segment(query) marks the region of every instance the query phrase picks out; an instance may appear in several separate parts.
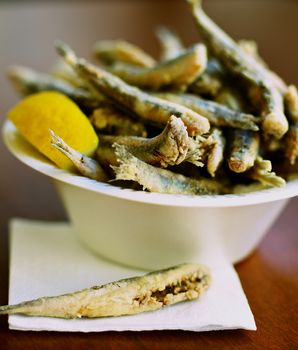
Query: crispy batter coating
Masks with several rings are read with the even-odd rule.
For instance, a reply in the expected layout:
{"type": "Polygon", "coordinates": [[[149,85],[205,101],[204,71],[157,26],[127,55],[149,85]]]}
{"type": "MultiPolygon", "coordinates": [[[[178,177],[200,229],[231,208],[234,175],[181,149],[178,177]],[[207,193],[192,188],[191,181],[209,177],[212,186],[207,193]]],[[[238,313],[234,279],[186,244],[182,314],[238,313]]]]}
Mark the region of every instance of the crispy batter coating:
{"type": "Polygon", "coordinates": [[[22,314],[31,316],[54,317],[69,319],[76,318],[94,318],[112,316],[130,315],[144,312],[157,310],[163,307],[185,301],[199,298],[209,287],[211,282],[211,276],[207,267],[195,264],[183,264],[169,268],[149,273],[143,276],[124,279],[106,284],[85,289],[71,293],[57,296],[48,297],[44,297],[14,305],[0,306],[0,315],[11,314],[22,314]]]}
{"type": "Polygon", "coordinates": [[[232,171],[237,173],[241,173],[246,171],[253,166],[256,159],[258,155],[260,140],[259,135],[255,132],[244,130],[235,129],[230,131],[230,148],[228,158],[228,163],[229,167],[232,171]]]}
{"type": "Polygon", "coordinates": [[[286,135],[285,136],[285,154],[291,165],[294,165],[298,156],[298,122],[297,122],[290,126],[290,127],[286,135]]]}
{"type": "Polygon", "coordinates": [[[65,141],[57,135],[50,129],[51,139],[51,145],[61,152],[68,158],[70,159],[79,173],[86,177],[99,181],[107,182],[108,178],[103,168],[99,165],[97,161],[75,150],[68,145],[67,145],[65,141]]]}
{"type": "Polygon", "coordinates": [[[272,171],[272,165],[270,160],[265,160],[260,156],[258,156],[255,161],[254,166],[247,172],[246,176],[261,183],[262,185],[270,187],[281,187],[285,185],[285,180],[279,176],[277,176],[275,172],[272,171]]]}
{"type": "Polygon", "coordinates": [[[194,18],[207,46],[215,57],[219,59],[230,73],[241,78],[248,86],[248,92],[252,103],[257,104],[260,110],[260,113],[263,118],[262,126],[264,131],[269,135],[273,135],[277,138],[281,138],[288,130],[288,122],[283,109],[283,100],[281,94],[272,83],[268,76],[256,61],[244,52],[237,44],[237,43],[224,32],[206,15],[201,6],[201,0],[187,0],[190,4],[194,18]]]}
{"type": "Polygon", "coordinates": [[[223,105],[213,101],[204,99],[192,94],[164,93],[156,93],[155,96],[159,97],[164,99],[184,106],[196,112],[205,117],[209,120],[210,124],[214,126],[229,127],[237,128],[256,131],[259,129],[256,123],[259,121],[259,118],[252,115],[244,113],[240,111],[233,110],[223,105]]]}
{"type": "Polygon", "coordinates": [[[226,83],[226,74],[223,70],[222,66],[217,59],[213,58],[209,58],[207,64],[206,68],[202,74],[190,85],[188,90],[193,93],[200,95],[207,95],[212,97],[216,97],[226,83]]]}
{"type": "Polygon", "coordinates": [[[127,63],[135,66],[144,67],[150,67],[156,64],[154,59],[148,54],[143,50],[137,46],[124,40],[102,40],[95,43],[93,50],[95,56],[102,61],[107,64],[111,64],[118,61],[127,63]]]}
{"type": "Polygon", "coordinates": [[[216,173],[224,159],[224,153],[226,141],[224,136],[221,130],[217,128],[213,128],[211,132],[210,138],[211,138],[212,145],[208,153],[207,158],[207,169],[209,174],[213,177],[217,174],[216,173]]]}
{"type": "Polygon", "coordinates": [[[94,127],[97,131],[104,134],[117,135],[125,135],[145,137],[147,136],[147,132],[146,128],[144,124],[131,118],[127,113],[125,113],[118,109],[112,104],[103,104],[95,109],[94,109],[90,117],[90,121],[94,127]]]}
{"type": "Polygon", "coordinates": [[[110,72],[132,85],[153,90],[158,90],[167,87],[177,90],[185,90],[204,70],[207,64],[207,54],[205,45],[201,44],[197,44],[190,48],[182,51],[179,55],[169,60],[160,62],[152,67],[138,67],[121,62],[117,62],[110,67],[110,72]]]}
{"type": "Polygon", "coordinates": [[[115,144],[116,153],[119,166],[112,167],[116,175],[116,180],[130,180],[138,182],[145,189],[151,192],[165,193],[169,194],[208,195],[221,194],[228,190],[223,185],[215,180],[206,178],[196,179],[190,178],[183,175],[175,173],[169,170],[159,168],[148,164],[135,157],[122,145],[115,144]]]}
{"type": "Polygon", "coordinates": [[[164,130],[158,135],[152,138],[147,138],[132,136],[99,136],[99,145],[97,151],[97,159],[104,167],[117,164],[117,159],[113,145],[115,143],[125,146],[128,151],[136,157],[149,164],[162,167],[166,167],[170,165],[176,165],[184,161],[187,155],[189,147],[189,138],[185,127],[181,119],[171,116],[164,130]]]}

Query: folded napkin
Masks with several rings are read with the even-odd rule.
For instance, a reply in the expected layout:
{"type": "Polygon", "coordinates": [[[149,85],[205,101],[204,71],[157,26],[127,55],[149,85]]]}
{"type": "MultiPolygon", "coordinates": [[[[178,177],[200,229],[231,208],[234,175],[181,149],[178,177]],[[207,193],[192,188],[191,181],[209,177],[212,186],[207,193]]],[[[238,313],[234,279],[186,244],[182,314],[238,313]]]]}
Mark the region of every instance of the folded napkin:
{"type": "MultiPolygon", "coordinates": [[[[119,279],[143,274],[143,271],[118,265],[103,259],[87,250],[77,239],[73,233],[69,224],[65,223],[52,223],[13,219],[10,225],[10,274],[9,303],[12,304],[44,296],[56,295],[110,282],[119,279]]],[[[208,257],[201,262],[206,264],[210,267],[213,279],[212,284],[200,299],[171,306],[155,311],[130,316],[112,317],[93,319],[80,319],[68,320],[44,317],[29,317],[17,315],[9,316],[9,328],[17,330],[77,331],[81,332],[120,331],[131,330],[135,331],[177,329],[195,331],[202,331],[232,329],[240,329],[255,330],[256,326],[246,298],[237,275],[234,269],[221,252],[217,251],[212,259],[208,257]]]]}

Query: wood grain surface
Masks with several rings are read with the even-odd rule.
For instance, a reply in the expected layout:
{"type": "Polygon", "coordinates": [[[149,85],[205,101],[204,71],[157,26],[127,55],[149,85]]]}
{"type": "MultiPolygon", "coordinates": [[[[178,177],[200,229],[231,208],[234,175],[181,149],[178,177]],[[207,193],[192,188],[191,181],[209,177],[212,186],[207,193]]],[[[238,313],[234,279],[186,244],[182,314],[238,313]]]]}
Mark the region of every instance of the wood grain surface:
{"type": "MultiPolygon", "coordinates": [[[[298,349],[298,222],[297,218],[298,198],[291,201],[258,248],[249,258],[236,266],[241,281],[256,320],[258,330],[254,332],[237,330],[200,333],[176,331],[142,332],[108,332],[92,334],[45,332],[24,332],[8,330],[7,317],[0,317],[0,349],[107,349],[237,349],[298,349]]],[[[0,103],[1,125],[8,109],[19,99],[5,78],[5,70],[11,63],[21,63],[46,71],[55,60],[53,45],[54,39],[59,38],[69,42],[83,55],[89,55],[93,42],[100,38],[115,38],[124,37],[140,45],[157,55],[158,46],[151,31],[161,22],[176,29],[188,44],[199,38],[183,0],[141,1],[134,0],[120,1],[105,1],[17,2],[0,2],[0,103]]],[[[298,1],[274,0],[261,1],[241,0],[206,0],[206,7],[211,16],[235,38],[255,38],[259,43],[262,54],[274,69],[278,71],[288,82],[298,83],[298,46],[294,44],[297,39],[298,1]]],[[[9,256],[8,251],[8,226],[10,218],[15,217],[50,220],[65,220],[66,215],[50,181],[45,177],[29,169],[11,156],[0,140],[0,304],[6,304],[8,299],[9,256]]]]}

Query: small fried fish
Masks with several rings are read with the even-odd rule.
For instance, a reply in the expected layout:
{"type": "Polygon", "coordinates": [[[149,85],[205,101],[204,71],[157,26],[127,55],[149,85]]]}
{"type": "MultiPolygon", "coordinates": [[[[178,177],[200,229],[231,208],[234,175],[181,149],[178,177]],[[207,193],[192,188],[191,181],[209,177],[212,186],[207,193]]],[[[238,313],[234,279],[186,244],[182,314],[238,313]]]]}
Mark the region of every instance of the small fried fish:
{"type": "Polygon", "coordinates": [[[187,0],[191,7],[194,18],[208,48],[215,57],[222,62],[224,66],[232,75],[240,77],[248,86],[248,92],[252,103],[258,105],[262,119],[262,127],[265,133],[274,136],[279,139],[288,131],[288,122],[284,112],[282,96],[269,77],[255,60],[241,49],[234,40],[230,37],[210,19],[202,9],[200,0],[187,0]]]}
{"type": "Polygon", "coordinates": [[[169,268],[149,273],[143,276],[124,279],[106,284],[107,285],[96,286],[71,293],[57,296],[48,297],[44,297],[14,305],[0,306],[0,315],[11,314],[22,314],[32,316],[53,317],[69,319],[78,318],[95,318],[111,316],[131,315],[143,312],[158,310],[165,306],[175,304],[183,301],[196,299],[201,296],[204,291],[208,289],[211,281],[211,276],[207,267],[195,264],[183,264],[169,268]]]}
{"type": "Polygon", "coordinates": [[[121,62],[117,62],[110,67],[109,71],[122,79],[129,84],[143,88],[154,90],[159,90],[165,87],[169,87],[176,90],[185,90],[204,70],[207,64],[207,54],[205,45],[201,44],[197,44],[190,48],[182,51],[179,55],[169,60],[160,62],[152,67],[138,67],[121,62]]]}
{"type": "Polygon", "coordinates": [[[129,180],[137,182],[145,189],[151,192],[170,194],[199,195],[208,195],[223,194],[227,190],[224,185],[214,179],[210,179],[201,177],[200,179],[195,179],[187,177],[181,174],[175,173],[169,170],[155,167],[144,162],[134,156],[122,145],[114,144],[119,165],[117,166],[111,166],[115,173],[115,180],[129,180]]]}
{"type": "Polygon", "coordinates": [[[64,154],[67,158],[71,160],[74,166],[80,174],[94,180],[106,182],[108,178],[103,168],[99,165],[97,161],[77,151],[72,148],[61,138],[57,135],[50,129],[51,139],[51,145],[64,154]]]}
{"type": "Polygon", "coordinates": [[[106,64],[110,64],[114,63],[118,61],[127,63],[135,66],[144,67],[150,67],[156,64],[154,59],[148,54],[143,50],[137,46],[124,40],[102,40],[95,43],[93,51],[95,56],[106,64]]]}
{"type": "Polygon", "coordinates": [[[181,119],[177,118],[173,115],[169,119],[163,131],[158,135],[152,138],[148,138],[133,136],[115,136],[103,135],[99,136],[99,144],[96,153],[97,160],[104,166],[115,165],[117,164],[117,159],[114,148],[112,147],[114,143],[124,145],[128,151],[141,160],[149,164],[162,167],[166,167],[170,165],[176,165],[184,161],[187,155],[189,147],[189,138],[185,127],[181,119]]]}
{"type": "Polygon", "coordinates": [[[259,118],[250,114],[244,113],[240,111],[233,110],[223,105],[213,101],[204,99],[197,96],[193,94],[185,93],[155,93],[154,96],[179,104],[188,108],[198,113],[208,119],[211,125],[216,126],[237,128],[256,131],[259,129],[256,123],[259,122],[259,118]]]}
{"type": "Polygon", "coordinates": [[[255,161],[258,155],[260,142],[259,134],[258,133],[247,130],[234,129],[230,131],[229,139],[230,143],[229,148],[228,163],[229,167],[233,172],[240,173],[247,171],[249,168],[253,167],[255,161]]]}
{"type": "Polygon", "coordinates": [[[19,65],[11,66],[8,72],[8,76],[15,87],[22,95],[28,95],[32,94],[36,92],[54,90],[63,93],[77,103],[81,107],[92,109],[98,106],[100,99],[95,97],[87,90],[81,87],[74,86],[68,82],[59,78],[44,73],[40,73],[30,68],[23,66],[19,65]]]}
{"type": "Polygon", "coordinates": [[[163,61],[171,59],[176,57],[180,55],[181,51],[183,51],[184,47],[181,40],[175,32],[164,26],[160,26],[162,27],[158,27],[156,31],[156,35],[160,43],[162,50],[160,57],[160,60],[163,61]]]}
{"type": "Polygon", "coordinates": [[[133,113],[141,119],[155,125],[164,126],[171,115],[181,118],[187,128],[188,132],[190,136],[195,136],[203,134],[209,131],[210,126],[209,122],[206,118],[183,106],[154,97],[149,94],[144,92],[137,88],[126,83],[119,78],[99,67],[93,65],[82,59],[78,59],[73,51],[66,44],[58,43],[57,48],[60,55],[64,58],[67,63],[71,65],[82,79],[86,80],[88,84],[92,86],[92,89],[104,94],[119,104],[119,105],[133,113]]]}

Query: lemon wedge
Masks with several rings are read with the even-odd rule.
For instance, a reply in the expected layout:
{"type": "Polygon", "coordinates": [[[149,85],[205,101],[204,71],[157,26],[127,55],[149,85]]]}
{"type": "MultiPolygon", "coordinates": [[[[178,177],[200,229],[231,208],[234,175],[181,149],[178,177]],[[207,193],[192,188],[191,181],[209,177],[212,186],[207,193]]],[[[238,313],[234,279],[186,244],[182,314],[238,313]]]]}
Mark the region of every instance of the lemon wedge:
{"type": "Polygon", "coordinates": [[[13,123],[19,132],[23,137],[43,154],[61,168],[68,169],[72,168],[72,162],[65,156],[51,145],[51,138],[49,130],[53,130],[55,134],[59,135],[69,146],[82,153],[88,156],[92,156],[98,145],[98,137],[88,119],[75,103],[71,99],[60,93],[52,91],[46,91],[31,95],[23,99],[8,112],[8,117],[13,123]]]}

